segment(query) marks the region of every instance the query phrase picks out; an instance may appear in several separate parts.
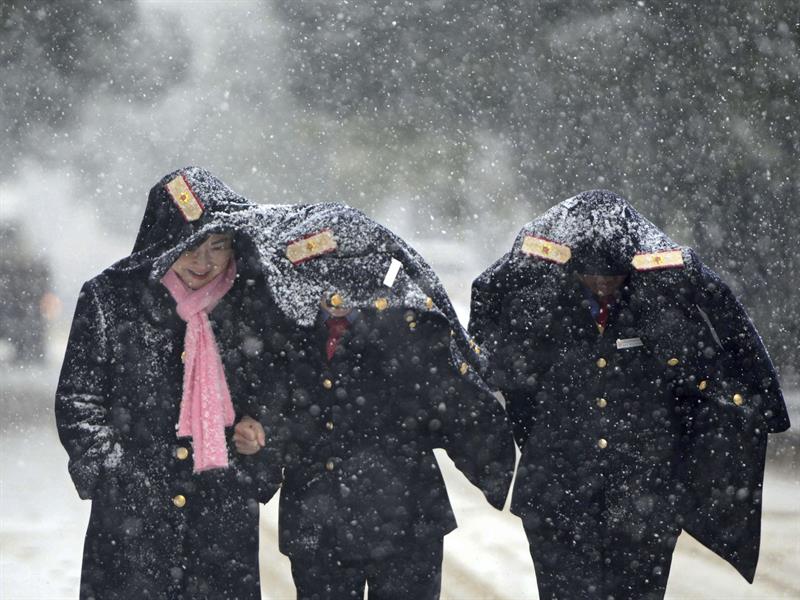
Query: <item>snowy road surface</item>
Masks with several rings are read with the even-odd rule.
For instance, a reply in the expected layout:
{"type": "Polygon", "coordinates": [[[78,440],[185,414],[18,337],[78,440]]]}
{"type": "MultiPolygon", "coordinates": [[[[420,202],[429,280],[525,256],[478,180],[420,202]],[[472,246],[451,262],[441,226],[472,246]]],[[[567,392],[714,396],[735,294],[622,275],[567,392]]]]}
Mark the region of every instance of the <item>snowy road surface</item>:
{"type": "MultiPolygon", "coordinates": [[[[57,439],[50,413],[39,426],[3,424],[0,445],[0,596],[4,600],[77,598],[83,536],[89,512],[89,503],[79,500],[66,473],[66,457],[57,439]]],[[[679,540],[666,598],[745,599],[800,598],[800,483],[796,472],[772,468],[767,470],[764,499],[765,515],[761,560],[754,585],[749,585],[729,566],[684,534],[679,540]]],[[[494,511],[455,469],[447,457],[439,456],[461,528],[446,537],[443,582],[443,599],[533,600],[537,597],[532,566],[520,521],[507,512],[494,511]]],[[[277,497],[263,509],[261,528],[261,567],[264,598],[278,600],[294,598],[288,560],[277,552],[277,497]]]]}
{"type": "MultiPolygon", "coordinates": [[[[0,600],[44,600],[77,598],[83,537],[89,514],[90,503],[79,499],[65,469],[67,459],[57,437],[52,408],[57,371],[54,363],[43,369],[5,370],[0,377],[0,600]]],[[[771,436],[771,449],[780,448],[779,460],[768,463],[765,479],[763,531],[761,557],[754,585],[749,585],[729,566],[684,533],[679,539],[667,591],[667,600],[690,599],[739,600],[800,599],[800,474],[797,457],[797,436],[791,432],[782,436],[771,436]]],[[[537,596],[533,569],[521,523],[507,511],[495,511],[455,468],[446,454],[437,451],[460,528],[446,536],[442,600],[535,600],[537,596]]],[[[261,567],[263,598],[271,600],[289,600],[294,598],[288,559],[279,553],[277,545],[277,496],[261,510],[261,567]]],[[[796,391],[786,397],[794,424],[800,423],[800,398],[796,391]]]]}

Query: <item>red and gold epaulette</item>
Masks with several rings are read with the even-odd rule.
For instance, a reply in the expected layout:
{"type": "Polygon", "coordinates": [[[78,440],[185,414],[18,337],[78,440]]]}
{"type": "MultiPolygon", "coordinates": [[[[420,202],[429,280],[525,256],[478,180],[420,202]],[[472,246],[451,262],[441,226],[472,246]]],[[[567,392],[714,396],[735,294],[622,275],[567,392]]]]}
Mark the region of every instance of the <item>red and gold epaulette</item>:
{"type": "Polygon", "coordinates": [[[191,222],[199,219],[202,215],[204,211],[203,205],[193,192],[183,174],[180,174],[167,183],[165,187],[180,211],[182,215],[187,222],[191,222]]]}
{"type": "Polygon", "coordinates": [[[684,267],[683,252],[679,249],[650,253],[636,254],[631,262],[634,268],[638,271],[645,271],[672,268],[680,268],[684,267]]]}
{"type": "Polygon", "coordinates": [[[318,256],[334,252],[337,248],[337,244],[332,229],[323,229],[325,230],[310,234],[289,243],[286,250],[286,256],[295,266],[314,258],[318,256]]]}
{"type": "Polygon", "coordinates": [[[569,261],[571,257],[571,250],[568,246],[545,239],[530,235],[526,235],[521,248],[522,253],[540,258],[563,265],[569,261]]]}

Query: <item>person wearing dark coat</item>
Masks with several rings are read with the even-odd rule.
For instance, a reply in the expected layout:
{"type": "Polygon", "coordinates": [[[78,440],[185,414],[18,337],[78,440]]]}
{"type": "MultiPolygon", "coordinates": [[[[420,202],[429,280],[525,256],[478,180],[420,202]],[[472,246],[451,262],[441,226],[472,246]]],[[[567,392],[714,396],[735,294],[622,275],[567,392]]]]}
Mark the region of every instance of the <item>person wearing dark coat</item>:
{"type": "Polygon", "coordinates": [[[737,568],[748,581],[753,581],[759,548],[762,483],[767,434],[786,430],[789,422],[776,374],[755,327],[726,285],[688,248],[679,247],[615,193],[591,190],[563,202],[523,228],[511,250],[474,281],[470,331],[489,354],[490,382],[503,394],[521,454],[510,509],[524,521],[541,598],[659,599],[664,596],[674,545],[683,529],[737,568]]]}
{"type": "Polygon", "coordinates": [[[204,169],[189,167],[167,175],[152,188],[133,253],[84,284],[79,297],[56,395],[55,413],[61,441],[69,456],[69,471],[80,497],[93,501],[82,562],[80,598],[113,599],[176,598],[260,599],[258,560],[258,503],[268,501],[281,483],[277,460],[269,460],[268,451],[246,458],[229,448],[234,422],[240,419],[243,407],[287,391],[282,384],[283,322],[271,304],[260,270],[249,264],[254,252],[246,239],[237,239],[234,228],[217,224],[219,218],[247,209],[251,204],[204,169]]]}
{"type": "MultiPolygon", "coordinates": [[[[480,358],[457,321],[450,301],[432,270],[407,244],[361,213],[340,204],[307,205],[278,228],[285,242],[281,255],[273,254],[271,284],[297,325],[288,350],[291,397],[282,431],[272,433],[283,445],[284,478],[279,507],[279,549],[290,558],[298,599],[362,598],[367,586],[372,599],[436,599],[440,592],[443,537],[457,526],[433,449],[444,448],[457,466],[497,509],[502,507],[510,486],[514,463],[513,440],[504,410],[478,374],[480,358]]],[[[268,407],[262,422],[276,411],[268,407]]]]}
{"type": "Polygon", "coordinates": [[[510,436],[503,438],[504,416],[500,405],[452,364],[449,324],[428,314],[397,308],[363,309],[336,316],[336,311],[322,311],[318,323],[295,339],[289,355],[293,380],[290,425],[279,514],[280,551],[290,557],[299,599],[362,597],[367,583],[370,598],[439,598],[443,537],[457,526],[433,449],[446,448],[456,463],[483,490],[492,505],[502,509],[513,466],[513,449],[510,436]]]}

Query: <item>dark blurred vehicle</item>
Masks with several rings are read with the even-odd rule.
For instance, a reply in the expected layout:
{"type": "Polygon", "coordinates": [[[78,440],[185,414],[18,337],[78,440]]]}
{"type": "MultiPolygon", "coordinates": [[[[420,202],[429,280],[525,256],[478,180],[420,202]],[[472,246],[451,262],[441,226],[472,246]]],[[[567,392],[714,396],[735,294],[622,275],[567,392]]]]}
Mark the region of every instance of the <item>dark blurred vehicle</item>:
{"type": "Polygon", "coordinates": [[[24,234],[22,223],[11,220],[0,220],[0,362],[32,363],[44,361],[47,320],[59,303],[57,297],[49,289],[49,269],[46,263],[31,251],[24,234]]]}

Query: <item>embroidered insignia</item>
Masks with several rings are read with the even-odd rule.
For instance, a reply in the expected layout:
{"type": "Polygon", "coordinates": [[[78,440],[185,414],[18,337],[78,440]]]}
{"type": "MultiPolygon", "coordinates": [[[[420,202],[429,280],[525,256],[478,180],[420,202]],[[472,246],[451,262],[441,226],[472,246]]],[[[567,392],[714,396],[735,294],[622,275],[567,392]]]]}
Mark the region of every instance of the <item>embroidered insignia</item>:
{"type": "Polygon", "coordinates": [[[521,248],[522,253],[540,258],[563,265],[569,261],[571,257],[571,250],[568,246],[530,235],[526,235],[521,248]]]}
{"type": "Polygon", "coordinates": [[[632,264],[637,271],[644,271],[668,268],[679,268],[684,266],[682,251],[679,249],[671,250],[653,253],[637,254],[632,260],[632,264]]]}
{"type": "Polygon", "coordinates": [[[616,339],[616,348],[619,350],[640,347],[644,345],[641,339],[637,337],[635,338],[616,339]]]}
{"type": "Polygon", "coordinates": [[[462,362],[459,367],[459,370],[460,374],[464,375],[468,372],[469,368],[469,367],[466,362],[462,362]]]}
{"type": "Polygon", "coordinates": [[[387,309],[389,305],[389,302],[387,298],[383,297],[379,298],[374,301],[374,305],[378,311],[382,311],[387,309]]]}
{"type": "Polygon", "coordinates": [[[202,216],[204,209],[202,204],[192,191],[188,183],[183,175],[181,173],[165,185],[165,187],[180,211],[185,220],[188,222],[196,221],[202,216]]]}
{"type": "Polygon", "coordinates": [[[401,262],[394,258],[392,258],[391,263],[382,284],[390,288],[392,287],[400,270],[403,266],[402,262],[401,262]]]}
{"type": "Polygon", "coordinates": [[[286,250],[286,256],[295,266],[319,256],[334,252],[337,248],[337,244],[331,229],[323,229],[325,230],[305,236],[289,243],[286,250]]]}
{"type": "Polygon", "coordinates": [[[339,293],[335,293],[329,297],[329,303],[331,307],[338,308],[340,307],[345,303],[343,298],[339,293]]]}

